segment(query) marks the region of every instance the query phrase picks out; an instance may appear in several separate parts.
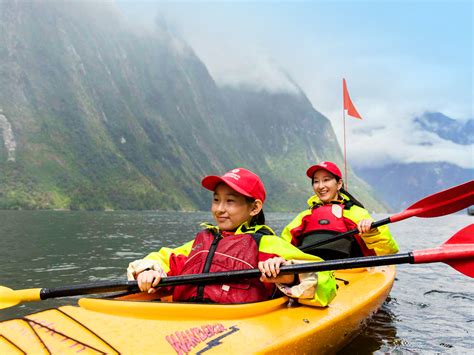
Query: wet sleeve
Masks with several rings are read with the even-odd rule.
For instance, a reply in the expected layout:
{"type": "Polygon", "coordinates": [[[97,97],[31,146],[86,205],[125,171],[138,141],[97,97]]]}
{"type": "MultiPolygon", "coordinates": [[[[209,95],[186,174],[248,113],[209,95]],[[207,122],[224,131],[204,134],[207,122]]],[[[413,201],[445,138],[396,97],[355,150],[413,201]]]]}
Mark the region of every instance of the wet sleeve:
{"type": "MultiPolygon", "coordinates": [[[[374,228],[367,233],[360,236],[368,248],[372,250],[378,255],[385,255],[397,253],[399,249],[397,244],[395,240],[392,236],[390,231],[387,225],[374,228]]],[[[367,210],[363,209],[358,206],[354,206],[350,209],[350,213],[346,216],[357,224],[360,220],[365,219],[373,219],[367,210]]]]}
{"type": "MultiPolygon", "coordinates": [[[[265,235],[261,238],[259,251],[260,253],[273,254],[280,256],[288,260],[296,260],[299,262],[317,262],[324,261],[320,258],[303,252],[283,239],[273,235],[265,235]]],[[[310,299],[306,299],[306,302],[314,306],[327,306],[336,295],[336,283],[333,271],[324,271],[322,272],[318,272],[316,277],[317,283],[313,297],[310,299]]]]}
{"type": "Polygon", "coordinates": [[[147,255],[143,260],[152,260],[157,261],[166,273],[172,275],[177,275],[185,260],[191,251],[194,240],[192,240],[181,246],[176,248],[169,248],[165,247],[161,248],[158,252],[153,252],[147,255]]]}
{"type": "Polygon", "coordinates": [[[311,210],[308,209],[298,214],[283,230],[281,234],[281,238],[290,243],[294,245],[298,245],[298,238],[301,234],[303,230],[303,218],[308,215],[311,214],[311,210]]]}
{"type": "Polygon", "coordinates": [[[385,255],[397,253],[399,249],[397,244],[395,240],[392,236],[389,230],[388,226],[382,226],[377,228],[376,228],[374,232],[370,231],[367,233],[362,235],[361,237],[366,245],[369,249],[373,249],[377,255],[385,255]]]}

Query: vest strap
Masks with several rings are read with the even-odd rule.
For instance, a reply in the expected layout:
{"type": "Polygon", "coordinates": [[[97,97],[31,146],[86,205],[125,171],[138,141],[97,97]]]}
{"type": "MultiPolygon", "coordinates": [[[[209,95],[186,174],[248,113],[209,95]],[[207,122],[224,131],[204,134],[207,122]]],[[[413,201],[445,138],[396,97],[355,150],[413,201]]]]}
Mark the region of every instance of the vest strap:
{"type": "MultiPolygon", "coordinates": [[[[203,268],[202,273],[209,273],[212,263],[213,258],[219,242],[222,238],[222,234],[218,231],[216,233],[216,231],[212,229],[211,231],[214,237],[214,239],[209,249],[209,251],[203,268]]],[[[204,300],[204,289],[205,285],[203,284],[199,284],[197,288],[196,301],[201,302],[204,300]]]]}
{"type": "MultiPolygon", "coordinates": [[[[203,268],[202,273],[209,273],[216,250],[219,242],[223,237],[220,231],[217,231],[211,228],[210,230],[214,237],[214,239],[211,245],[203,268]]],[[[258,251],[261,239],[264,235],[268,235],[273,234],[268,230],[263,228],[258,231],[254,233],[251,233],[252,236],[257,245],[257,249],[258,251]]],[[[196,296],[192,298],[192,301],[201,302],[205,302],[204,296],[204,292],[205,284],[199,284],[197,287],[197,291],[196,296]]]]}

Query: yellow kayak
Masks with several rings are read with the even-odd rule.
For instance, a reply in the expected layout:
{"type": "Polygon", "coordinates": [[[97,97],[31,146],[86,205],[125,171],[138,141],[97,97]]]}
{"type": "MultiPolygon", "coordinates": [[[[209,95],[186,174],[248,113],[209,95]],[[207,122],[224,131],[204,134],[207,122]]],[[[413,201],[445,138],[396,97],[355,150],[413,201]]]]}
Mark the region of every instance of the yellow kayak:
{"type": "Polygon", "coordinates": [[[338,279],[338,294],[329,307],[321,308],[302,305],[285,297],[258,303],[231,305],[172,303],[146,300],[147,296],[140,294],[113,299],[102,299],[84,298],[79,300],[79,306],[65,306],[32,314],[20,319],[7,320],[0,323],[0,354],[70,354],[75,353],[84,354],[113,353],[128,354],[180,354],[193,353],[197,354],[274,353],[333,353],[345,346],[357,335],[371,317],[380,307],[390,292],[395,276],[395,266],[386,266],[366,269],[343,270],[335,272],[338,279]]]}

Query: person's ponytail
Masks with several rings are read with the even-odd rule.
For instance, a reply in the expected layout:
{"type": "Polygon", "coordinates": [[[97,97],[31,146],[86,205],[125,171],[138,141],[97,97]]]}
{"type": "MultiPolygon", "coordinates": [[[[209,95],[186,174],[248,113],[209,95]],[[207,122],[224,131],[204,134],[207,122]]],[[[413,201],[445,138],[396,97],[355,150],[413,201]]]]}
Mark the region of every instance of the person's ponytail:
{"type": "MultiPolygon", "coordinates": [[[[262,208],[258,214],[252,217],[249,224],[250,226],[261,225],[265,225],[265,216],[262,208]]],[[[252,204],[255,202],[255,199],[245,196],[247,203],[252,204]]]]}
{"type": "MultiPolygon", "coordinates": [[[[359,201],[351,194],[344,188],[344,182],[339,192],[342,193],[348,197],[353,204],[365,209],[365,208],[361,202],[359,201]]],[[[336,182],[338,182],[342,179],[332,173],[330,173],[336,180],[336,182]]],[[[312,182],[312,186],[314,183],[314,177],[313,175],[312,182]]]]}
{"type": "Polygon", "coordinates": [[[255,217],[254,215],[250,222],[250,226],[261,225],[265,225],[265,216],[263,210],[263,208],[255,217]]]}
{"type": "Polygon", "coordinates": [[[358,206],[362,208],[365,208],[360,201],[359,201],[351,194],[347,191],[345,189],[343,185],[340,190],[340,192],[347,196],[353,204],[358,206]]]}

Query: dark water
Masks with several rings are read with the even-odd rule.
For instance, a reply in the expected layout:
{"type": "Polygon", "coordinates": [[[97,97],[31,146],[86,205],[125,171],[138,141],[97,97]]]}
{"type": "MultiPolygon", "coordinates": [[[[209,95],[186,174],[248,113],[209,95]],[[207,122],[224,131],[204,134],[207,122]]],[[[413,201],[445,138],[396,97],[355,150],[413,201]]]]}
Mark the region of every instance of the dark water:
{"type": "MultiPolygon", "coordinates": [[[[125,270],[128,263],[162,246],[176,246],[191,239],[199,229],[199,222],[211,220],[209,213],[141,212],[64,212],[42,211],[0,211],[0,285],[15,289],[52,287],[125,278],[125,270]]],[[[470,353],[474,347],[473,331],[474,327],[474,281],[443,264],[428,264],[424,265],[399,265],[397,280],[387,302],[358,338],[340,353],[342,354],[393,353],[470,353]]],[[[437,246],[461,229],[474,221],[474,217],[460,214],[426,219],[412,218],[390,225],[402,252],[433,247],[437,246]]],[[[43,309],[74,303],[77,298],[64,298],[20,305],[0,311],[0,320],[21,316],[43,309]]],[[[268,224],[279,233],[293,214],[267,213],[268,224]]]]}

